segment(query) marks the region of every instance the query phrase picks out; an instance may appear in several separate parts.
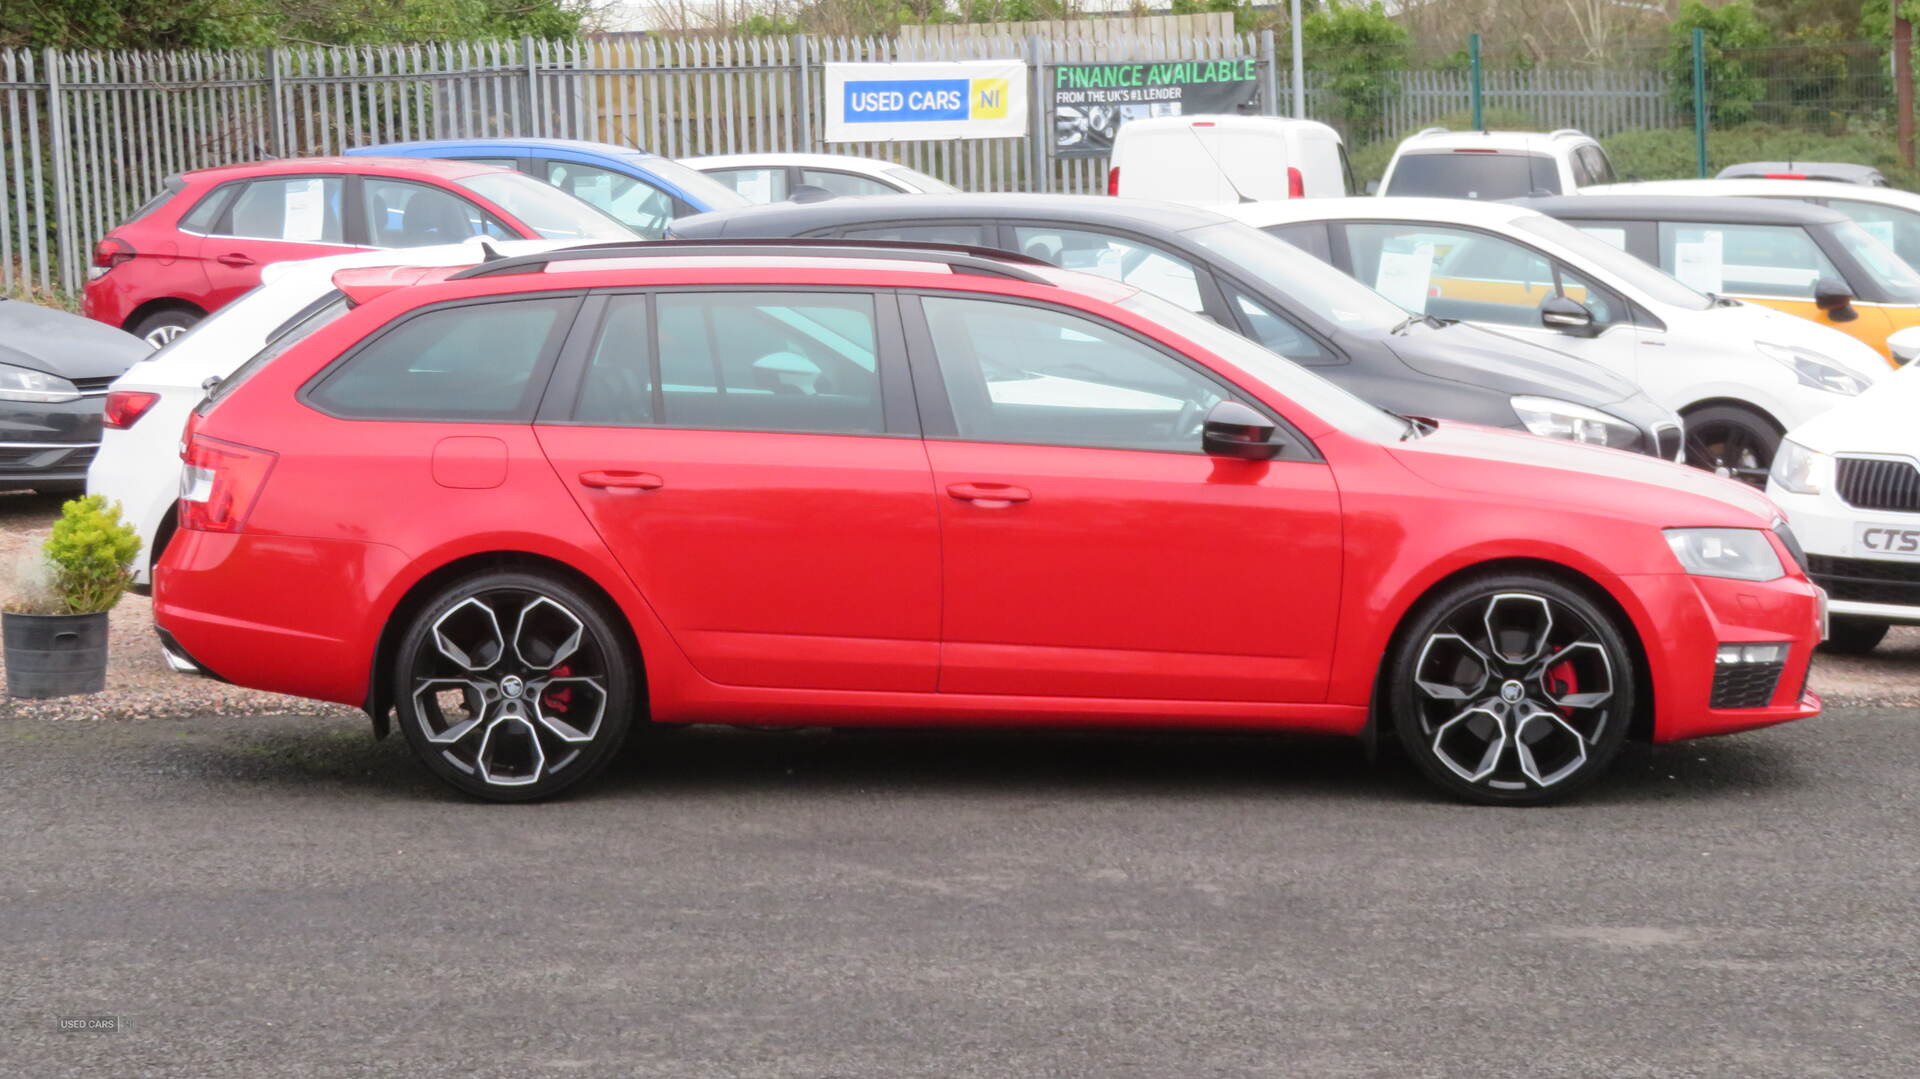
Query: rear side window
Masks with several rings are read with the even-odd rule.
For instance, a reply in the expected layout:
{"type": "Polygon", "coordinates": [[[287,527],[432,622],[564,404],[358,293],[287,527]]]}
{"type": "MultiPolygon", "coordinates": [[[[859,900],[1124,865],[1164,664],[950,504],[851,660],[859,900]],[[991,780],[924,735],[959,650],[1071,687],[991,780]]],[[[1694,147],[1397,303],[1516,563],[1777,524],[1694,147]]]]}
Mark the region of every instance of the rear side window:
{"type": "Polygon", "coordinates": [[[215,231],[228,236],[293,242],[344,243],[343,176],[322,177],[290,177],[248,182],[223,214],[223,222],[215,231]]]}
{"type": "Polygon", "coordinates": [[[1545,155],[1456,151],[1404,154],[1394,168],[1386,194],[1400,196],[1416,196],[1497,199],[1562,193],[1555,162],[1545,155]]]}
{"type": "Polygon", "coordinates": [[[578,302],[576,297],[542,297],[429,309],[390,327],[329,370],[306,392],[306,402],[334,416],[353,419],[461,420],[487,422],[529,421],[545,382],[545,376],[578,302]]]}
{"type": "Polygon", "coordinates": [[[132,223],[140,220],[153,212],[184,190],[184,182],[177,176],[166,178],[161,190],[140,206],[126,219],[125,223],[132,223]]]}
{"type": "Polygon", "coordinates": [[[203,234],[211,233],[220,219],[222,209],[243,184],[229,184],[216,189],[197,204],[181,219],[178,227],[183,230],[203,234]]]}
{"type": "Polygon", "coordinates": [[[802,186],[819,188],[841,197],[858,197],[893,194],[899,193],[898,189],[880,181],[850,173],[830,170],[802,169],[799,182],[802,186]]]}
{"type": "Polygon", "coordinates": [[[616,296],[611,300],[588,363],[574,419],[600,425],[851,434],[881,433],[884,429],[873,298],[866,294],[726,292],[657,294],[650,313],[646,295],[616,296]]]}
{"type": "Polygon", "coordinates": [[[994,239],[994,225],[938,224],[934,225],[889,225],[865,228],[847,228],[842,234],[845,238],[872,240],[884,240],[926,243],[938,243],[990,248],[999,246],[994,239]]]}
{"type": "Polygon", "coordinates": [[[739,168],[715,170],[706,174],[753,203],[762,204],[784,201],[787,197],[787,173],[785,168],[766,167],[762,168],[739,168]]]}
{"type": "Polygon", "coordinates": [[[466,200],[437,187],[379,177],[366,177],[363,182],[367,235],[373,247],[402,248],[457,243],[476,235],[510,240],[517,236],[497,219],[466,200]]]}

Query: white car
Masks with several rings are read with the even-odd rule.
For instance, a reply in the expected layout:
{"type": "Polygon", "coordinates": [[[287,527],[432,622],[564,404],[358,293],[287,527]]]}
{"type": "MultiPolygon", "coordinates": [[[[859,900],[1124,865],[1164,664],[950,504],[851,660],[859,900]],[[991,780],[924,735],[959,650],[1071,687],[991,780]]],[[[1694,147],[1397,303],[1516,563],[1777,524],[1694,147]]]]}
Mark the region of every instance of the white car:
{"type": "Polygon", "coordinates": [[[901,194],[950,194],[960,189],[925,173],[889,161],[833,154],[766,152],[706,156],[681,159],[681,163],[705,173],[756,204],[784,202],[803,188],[819,189],[840,197],[901,194]]]}
{"type": "MultiPolygon", "coordinates": [[[[87,491],[120,502],[124,518],[138,531],[144,547],[134,566],[136,586],[150,583],[152,565],[172,535],[180,486],[180,440],[187,418],[206,393],[210,381],[226,377],[251,358],[298,341],[300,320],[334,292],[330,278],[339,269],[360,266],[457,266],[477,261],[478,240],[461,244],[361,252],[312,260],[279,263],[264,268],[262,285],[219,310],[132,367],[111,384],[101,446],[87,473],[87,491]]],[[[560,241],[488,241],[502,255],[530,254],[570,245],[560,241]]]]}
{"type": "Polygon", "coordinates": [[[1776,198],[1800,200],[1827,206],[1848,216],[1911,265],[1920,268],[1920,194],[1889,187],[1832,181],[1759,178],[1729,178],[1636,182],[1580,190],[1579,194],[1728,196],[1746,198],[1776,198]]]}
{"type": "MultiPolygon", "coordinates": [[[[1831,622],[1826,650],[1852,654],[1871,652],[1892,624],[1920,624],[1920,427],[1913,419],[1920,411],[1920,371],[1909,365],[1888,376],[1867,393],[1789,432],[1775,457],[1767,492],[1786,514],[1809,560],[1809,575],[1829,593],[1831,622]]],[[[1909,329],[1896,336],[1920,337],[1920,329],[1909,329]]]]}
{"type": "Polygon", "coordinates": [[[1218,209],[1303,248],[1420,315],[1468,322],[1539,343],[1609,369],[1640,385],[1654,401],[1680,412],[1686,421],[1688,463],[1762,485],[1780,435],[1866,389],[1887,367],[1876,351],[1841,332],[1763,307],[1706,296],[1602,240],[1530,209],[1510,204],[1438,199],[1308,199],[1225,206],[1218,209]]]}
{"type": "Polygon", "coordinates": [[[1333,127],[1315,121],[1264,116],[1214,115],[1178,115],[1130,120],[1120,126],[1112,144],[1107,194],[1201,205],[1302,197],[1338,197],[1354,194],[1351,170],[1341,137],[1333,127]]]}
{"type": "Polygon", "coordinates": [[[1616,178],[1610,161],[1598,141],[1575,129],[1562,129],[1547,133],[1493,131],[1456,131],[1434,126],[1401,141],[1380,183],[1379,194],[1390,196],[1459,198],[1493,200],[1530,196],[1568,194],[1591,185],[1611,184],[1616,178]]]}

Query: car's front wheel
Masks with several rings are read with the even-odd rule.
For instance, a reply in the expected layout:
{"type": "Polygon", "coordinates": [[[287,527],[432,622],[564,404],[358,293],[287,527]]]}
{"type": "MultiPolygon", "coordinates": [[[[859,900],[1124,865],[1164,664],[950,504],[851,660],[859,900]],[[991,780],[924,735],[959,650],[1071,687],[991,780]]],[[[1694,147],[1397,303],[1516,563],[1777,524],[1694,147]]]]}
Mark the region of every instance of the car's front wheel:
{"type": "Polygon", "coordinates": [[[1395,734],[1422,772],[1446,790],[1465,799],[1488,804],[1539,804],[1565,797],[1603,773],[1622,746],[1635,705],[1632,657],[1617,621],[1581,593],[1543,574],[1501,574],[1463,580],[1424,602],[1391,654],[1386,691],[1395,734]]]}
{"type": "Polygon", "coordinates": [[[1761,488],[1765,487],[1773,457],[1782,438],[1781,432],[1766,418],[1748,409],[1730,405],[1710,405],[1688,414],[1685,419],[1686,460],[1690,465],[1761,488]]]}
{"type": "Polygon", "coordinates": [[[396,655],[393,690],[401,726],[413,751],[432,772],[465,793],[493,801],[527,801],[552,796],[588,778],[612,758],[627,735],[635,709],[635,676],[607,605],[558,577],[526,572],[493,572],[466,579],[439,594],[413,617],[396,655]]]}

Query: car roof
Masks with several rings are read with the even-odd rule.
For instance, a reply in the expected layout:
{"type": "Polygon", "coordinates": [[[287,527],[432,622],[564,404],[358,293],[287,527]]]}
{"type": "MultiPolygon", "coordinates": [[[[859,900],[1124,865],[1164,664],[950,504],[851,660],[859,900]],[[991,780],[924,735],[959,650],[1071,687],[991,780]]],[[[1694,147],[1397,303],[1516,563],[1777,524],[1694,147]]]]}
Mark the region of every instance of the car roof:
{"type": "Polygon", "coordinates": [[[1511,202],[1445,198],[1395,196],[1273,200],[1215,207],[1219,212],[1257,227],[1320,220],[1394,220],[1437,221],[1497,228],[1536,212],[1511,202]]]}
{"type": "Polygon", "coordinates": [[[445,159],[370,156],[330,156],[280,159],[212,167],[183,173],[185,178],[195,180],[207,179],[220,180],[238,177],[315,174],[388,174],[432,177],[447,180],[456,180],[478,175],[508,171],[495,166],[445,159]]]}
{"type": "Polygon", "coordinates": [[[1783,173],[1808,175],[1817,174],[1828,177],[1856,176],[1860,181],[1883,179],[1880,170],[1871,166],[1844,162],[1790,161],[1755,161],[1734,164],[1726,167],[1717,174],[1717,178],[1764,178],[1771,173],[1783,173]]]}
{"type": "Polygon", "coordinates": [[[1139,230],[1182,231],[1228,220],[1212,210],[1147,200],[1092,196],[998,193],[982,194],[887,195],[825,199],[814,202],[787,202],[691,216],[675,222],[671,229],[678,235],[750,235],[755,227],[777,224],[782,233],[792,233],[841,225],[883,221],[996,220],[1011,218],[1034,218],[1139,230]]]}
{"type": "Polygon", "coordinates": [[[1581,196],[1605,195],[1719,197],[1764,196],[1803,200],[1825,198],[1882,203],[1920,211],[1920,195],[1897,188],[1820,180],[1769,179],[1756,177],[1647,181],[1580,188],[1581,196]]]}
{"type": "Polygon", "coordinates": [[[562,150],[617,157],[658,157],[654,152],[617,144],[573,139],[522,137],[481,137],[477,138],[422,140],[378,144],[351,149],[347,153],[358,156],[363,154],[403,156],[429,149],[526,150],[562,150]]]}
{"type": "Polygon", "coordinates": [[[1573,129],[1563,129],[1552,132],[1500,131],[1455,131],[1442,128],[1428,128],[1402,141],[1397,152],[1405,154],[1447,150],[1456,147],[1470,147],[1513,152],[1546,152],[1558,146],[1568,146],[1597,141],[1584,133],[1573,129]]]}
{"type": "Polygon", "coordinates": [[[1850,220],[1839,211],[1798,200],[1725,197],[1697,195],[1580,195],[1514,199],[1514,204],[1531,208],[1558,218],[1645,221],[1679,221],[1727,224],[1782,225],[1824,225],[1850,220]]]}

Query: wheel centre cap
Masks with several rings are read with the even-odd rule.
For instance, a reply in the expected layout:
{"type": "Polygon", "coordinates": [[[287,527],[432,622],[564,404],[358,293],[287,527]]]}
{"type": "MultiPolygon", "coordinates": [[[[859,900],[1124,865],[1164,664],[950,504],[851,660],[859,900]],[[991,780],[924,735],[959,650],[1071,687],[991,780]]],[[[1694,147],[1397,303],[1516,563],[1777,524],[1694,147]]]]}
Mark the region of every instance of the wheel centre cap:
{"type": "Polygon", "coordinates": [[[1509,679],[1502,684],[1499,691],[1500,699],[1509,704],[1519,703],[1525,697],[1525,687],[1520,681],[1509,679]]]}
{"type": "Polygon", "coordinates": [[[500,681],[500,689],[503,696],[508,699],[517,699],[522,695],[524,688],[523,680],[519,676],[509,675],[500,681]]]}

